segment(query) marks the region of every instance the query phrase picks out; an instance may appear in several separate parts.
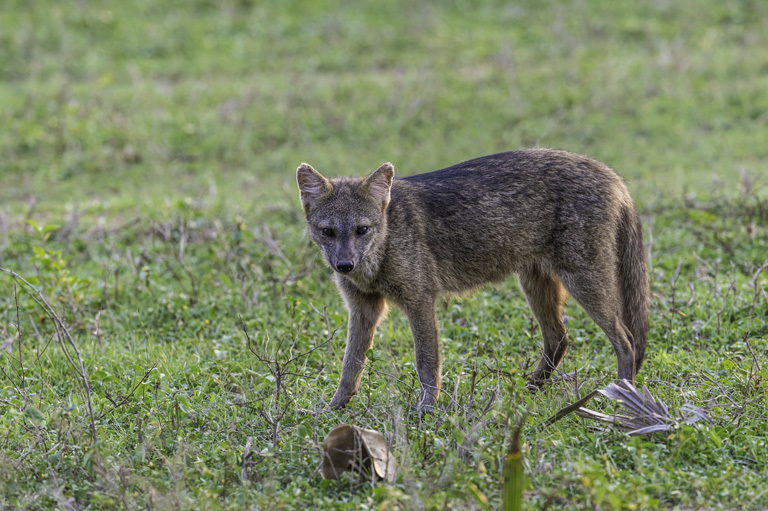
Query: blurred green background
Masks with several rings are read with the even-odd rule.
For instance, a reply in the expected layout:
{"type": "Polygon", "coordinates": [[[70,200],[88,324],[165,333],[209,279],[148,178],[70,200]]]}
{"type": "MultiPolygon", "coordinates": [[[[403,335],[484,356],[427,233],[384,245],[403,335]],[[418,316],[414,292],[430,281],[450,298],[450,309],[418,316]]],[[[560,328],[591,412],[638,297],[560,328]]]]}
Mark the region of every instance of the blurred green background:
{"type": "Polygon", "coordinates": [[[168,197],[205,198],[244,208],[294,200],[293,171],[302,160],[329,174],[360,174],[391,160],[401,175],[429,171],[484,154],[533,146],[560,147],[604,160],[626,178],[641,204],[659,195],[708,190],[722,181],[739,180],[739,173],[764,174],[768,150],[768,4],[759,0],[617,2],[608,0],[552,2],[273,1],[3,1],[0,18],[0,211],[23,212],[37,199],[37,211],[57,211],[67,204],[78,204],[82,212],[123,212],[150,207],[168,197]]]}

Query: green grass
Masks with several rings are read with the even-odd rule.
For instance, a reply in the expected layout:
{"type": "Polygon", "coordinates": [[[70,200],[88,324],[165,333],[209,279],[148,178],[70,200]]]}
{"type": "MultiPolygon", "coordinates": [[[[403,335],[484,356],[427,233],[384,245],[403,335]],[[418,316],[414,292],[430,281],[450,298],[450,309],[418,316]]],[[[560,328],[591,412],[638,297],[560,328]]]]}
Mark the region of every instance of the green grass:
{"type": "MultiPolygon", "coordinates": [[[[502,470],[514,429],[523,416],[524,509],[767,509],[768,456],[768,269],[758,273],[768,254],[768,144],[768,7],[760,1],[540,2],[261,2],[241,1],[11,2],[3,3],[0,34],[0,266],[18,272],[39,288],[68,327],[85,365],[95,420],[94,443],[83,384],[56,339],[52,320],[12,276],[0,272],[0,507],[12,509],[296,509],[480,509],[502,505],[502,470]],[[428,171],[484,154],[538,145],[563,148],[602,159],[626,178],[643,217],[654,293],[648,358],[638,380],[674,409],[688,401],[707,410],[713,422],[650,437],[630,437],[570,415],[543,429],[541,423],[575,398],[573,383],[556,381],[535,395],[523,389],[524,374],[538,358],[538,329],[514,281],[440,306],[445,388],[439,412],[420,418],[413,410],[418,390],[410,333],[405,316],[395,310],[381,327],[359,394],[343,412],[327,409],[340,372],[346,316],[328,270],[304,235],[293,171],[304,160],[326,174],[363,174],[390,160],[400,175],[428,171]],[[319,444],[329,428],[344,421],[379,430],[391,441],[400,467],[395,484],[372,484],[347,474],[338,481],[321,480],[319,444]],[[319,346],[337,329],[332,341],[289,364],[278,395],[274,375],[259,357],[283,362],[319,346]]],[[[579,307],[569,303],[566,311],[572,344],[561,371],[578,371],[581,395],[613,378],[616,363],[609,342],[579,307]]],[[[602,398],[589,406],[613,411],[602,398]]]]}

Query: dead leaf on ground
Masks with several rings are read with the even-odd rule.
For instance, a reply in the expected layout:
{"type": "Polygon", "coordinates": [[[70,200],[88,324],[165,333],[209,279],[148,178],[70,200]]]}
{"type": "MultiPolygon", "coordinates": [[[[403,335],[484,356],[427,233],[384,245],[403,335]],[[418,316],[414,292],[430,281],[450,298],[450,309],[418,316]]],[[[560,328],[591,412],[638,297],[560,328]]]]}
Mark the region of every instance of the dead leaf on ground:
{"type": "Polygon", "coordinates": [[[671,413],[663,401],[653,397],[647,387],[643,386],[642,392],[626,380],[622,380],[619,384],[612,383],[601,389],[592,392],[575,403],[564,408],[543,423],[547,425],[552,424],[566,415],[573,412],[582,417],[607,423],[612,424],[631,435],[652,433],[673,430],[681,421],[688,425],[692,425],[702,420],[709,422],[709,418],[704,410],[689,403],[684,403],[676,413],[671,413]],[[607,414],[584,408],[583,405],[598,394],[617,401],[626,414],[607,414]]]}
{"type": "Polygon", "coordinates": [[[394,482],[396,473],[396,465],[394,456],[390,451],[383,435],[376,431],[345,424],[341,424],[332,428],[323,440],[323,458],[321,467],[323,476],[327,479],[337,479],[342,472],[349,471],[357,472],[365,477],[370,477],[373,471],[378,479],[394,482]]]}

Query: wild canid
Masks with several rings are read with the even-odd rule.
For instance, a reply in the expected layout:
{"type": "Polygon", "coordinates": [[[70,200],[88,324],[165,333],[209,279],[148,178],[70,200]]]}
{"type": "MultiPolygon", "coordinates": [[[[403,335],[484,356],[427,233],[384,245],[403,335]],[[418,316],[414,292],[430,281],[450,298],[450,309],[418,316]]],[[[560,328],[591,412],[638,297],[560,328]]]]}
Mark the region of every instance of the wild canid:
{"type": "Polygon", "coordinates": [[[374,333],[390,302],[402,308],[408,317],[413,335],[418,375],[421,384],[420,411],[433,409],[439,393],[441,361],[435,303],[440,294],[461,292],[503,280],[515,272],[541,329],[543,342],[542,358],[528,380],[529,385],[540,387],[559,364],[569,343],[561,312],[568,293],[573,296],[608,337],[618,358],[618,379],[632,379],[641,366],[645,353],[649,314],[649,287],[640,220],[634,204],[620,177],[606,165],[584,156],[553,149],[530,149],[485,156],[433,172],[395,179],[393,166],[387,162],[365,178],[326,178],[306,163],[296,169],[300,196],[311,239],[319,246],[333,271],[349,312],[347,345],[339,385],[330,405],[342,408],[357,391],[368,350],[372,345],[374,333]]]}

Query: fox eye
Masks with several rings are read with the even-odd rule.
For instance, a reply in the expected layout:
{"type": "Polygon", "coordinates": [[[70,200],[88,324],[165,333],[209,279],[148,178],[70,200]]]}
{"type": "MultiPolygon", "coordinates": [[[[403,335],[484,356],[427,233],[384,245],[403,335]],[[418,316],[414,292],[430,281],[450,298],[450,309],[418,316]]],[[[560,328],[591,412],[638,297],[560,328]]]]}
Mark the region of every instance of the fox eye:
{"type": "Polygon", "coordinates": [[[363,235],[367,233],[369,229],[369,227],[367,226],[359,226],[356,231],[357,235],[363,235]]]}
{"type": "Polygon", "coordinates": [[[329,228],[325,227],[327,228],[322,228],[321,231],[322,236],[329,237],[333,237],[335,234],[333,230],[334,229],[329,228]]]}

